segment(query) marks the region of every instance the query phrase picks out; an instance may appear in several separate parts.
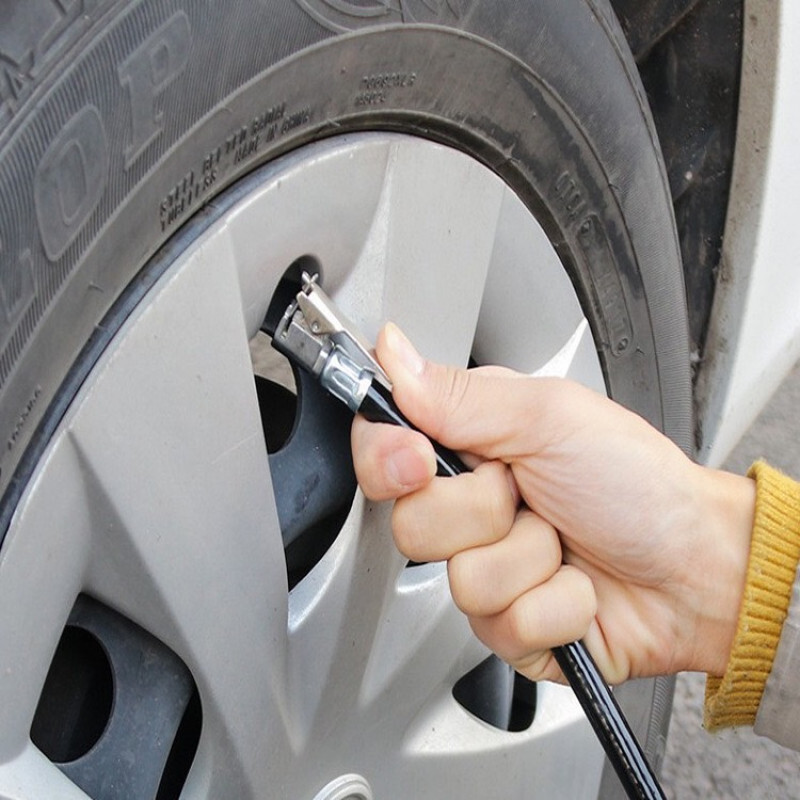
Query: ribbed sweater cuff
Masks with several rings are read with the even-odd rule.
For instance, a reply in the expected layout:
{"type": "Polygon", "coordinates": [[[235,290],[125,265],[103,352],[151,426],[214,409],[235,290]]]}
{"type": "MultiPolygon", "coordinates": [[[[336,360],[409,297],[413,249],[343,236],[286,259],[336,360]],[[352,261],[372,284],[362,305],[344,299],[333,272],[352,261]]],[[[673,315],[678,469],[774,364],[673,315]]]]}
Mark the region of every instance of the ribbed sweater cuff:
{"type": "Polygon", "coordinates": [[[737,630],[725,674],[721,678],[707,676],[704,724],[711,731],[724,727],[753,723],[773,661],[788,607],[800,553],[800,485],[762,462],[752,465],[748,474],[757,481],[755,514],[747,576],[737,630]]]}

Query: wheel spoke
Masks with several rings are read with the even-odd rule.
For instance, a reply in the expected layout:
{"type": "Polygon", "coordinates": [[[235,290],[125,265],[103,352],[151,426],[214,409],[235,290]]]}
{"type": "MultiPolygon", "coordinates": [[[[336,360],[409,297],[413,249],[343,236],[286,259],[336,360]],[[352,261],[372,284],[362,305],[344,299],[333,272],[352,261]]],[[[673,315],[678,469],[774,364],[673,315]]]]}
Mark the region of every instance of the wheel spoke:
{"type": "Polygon", "coordinates": [[[77,462],[72,451],[57,444],[48,455],[48,472],[29,494],[29,502],[16,519],[7,536],[0,561],[4,578],[0,583],[0,629],[2,633],[3,669],[0,673],[0,706],[4,723],[0,726],[0,763],[13,758],[26,746],[38,699],[57,645],[76,597],[81,589],[91,541],[91,529],[88,511],[79,499],[82,489],[77,462]],[[63,476],[55,495],[48,490],[51,475],[63,476]]]}
{"type": "Polygon", "coordinates": [[[439,796],[491,797],[496,795],[498,776],[505,776],[504,791],[511,796],[525,796],[533,786],[558,786],[564,797],[593,799],[603,764],[603,752],[585,721],[578,703],[567,687],[540,685],[537,717],[529,729],[518,733],[500,732],[474,718],[458,705],[446,689],[432,699],[417,719],[402,747],[402,757],[395,763],[402,774],[395,774],[390,770],[380,778],[389,787],[410,774],[424,786],[436,786],[438,780],[439,796]],[[447,763],[446,776],[442,774],[442,761],[447,763]]]}
{"type": "Polygon", "coordinates": [[[359,260],[334,296],[372,337],[385,319],[397,321],[428,356],[447,363],[467,364],[492,253],[504,188],[499,179],[460,153],[440,147],[405,141],[392,144],[387,164],[382,194],[359,260]]]}
{"type": "Polygon", "coordinates": [[[481,364],[503,364],[525,373],[569,376],[602,391],[604,386],[592,339],[582,311],[562,265],[545,234],[539,227],[528,224],[529,212],[512,191],[506,189],[499,220],[497,237],[476,335],[475,359],[481,364]],[[502,318],[504,325],[496,324],[502,318]]]}
{"type": "MultiPolygon", "coordinates": [[[[142,314],[128,322],[117,347],[69,425],[68,438],[82,481],[78,504],[70,498],[71,508],[53,509],[50,527],[56,537],[88,524],[90,534],[82,540],[85,562],[83,590],[126,615],[171,647],[190,668],[201,694],[205,730],[227,753],[226,765],[214,765],[228,774],[262,768],[264,720],[273,720],[269,728],[281,740],[284,692],[287,585],[282,545],[274,505],[235,268],[221,236],[200,255],[194,254],[195,268],[177,273],[142,314]]],[[[59,498],[60,471],[50,471],[50,495],[59,498]]]]}
{"type": "MultiPolygon", "coordinates": [[[[371,235],[384,189],[388,161],[393,146],[383,136],[365,136],[358,144],[346,139],[321,149],[318,154],[298,158],[290,156],[275,175],[267,174],[263,183],[246,202],[238,205],[227,220],[238,266],[248,333],[253,337],[264,319],[271,296],[262,287],[272,285],[288,266],[302,256],[319,257],[326,288],[340,284],[351,276],[355,265],[364,254],[364,243],[371,235]]],[[[370,295],[364,294],[360,300],[370,307],[370,295]]],[[[355,320],[372,319],[369,314],[362,314],[355,320]]],[[[380,312],[380,306],[370,308],[372,315],[380,312]]],[[[374,263],[378,268],[382,262],[378,258],[374,263]]]]}
{"type": "Polygon", "coordinates": [[[0,796],[5,800],[41,800],[41,798],[57,798],[61,800],[89,800],[88,796],[73,783],[53,764],[30,743],[16,758],[0,765],[0,796]]]}
{"type": "Polygon", "coordinates": [[[434,685],[451,685],[487,656],[489,651],[474,637],[464,615],[457,609],[450,595],[445,565],[438,563],[416,566],[404,571],[381,615],[362,691],[362,702],[382,703],[386,697],[402,696],[410,713],[428,700],[429,686],[434,685]],[[427,675],[426,685],[419,685],[418,674],[427,675]]]}
{"type": "MultiPolygon", "coordinates": [[[[488,653],[472,634],[467,623],[450,598],[444,564],[432,564],[408,569],[388,535],[388,506],[367,504],[359,494],[341,537],[311,575],[293,591],[290,603],[290,669],[292,685],[293,717],[306,740],[313,735],[316,746],[328,751],[332,743],[319,733],[328,730],[332,720],[337,720],[340,735],[344,736],[340,710],[345,707],[376,718],[392,715],[394,737],[400,737],[428,699],[431,685],[451,685],[488,653]]],[[[360,726],[353,718],[351,736],[360,726]]]]}
{"type": "Polygon", "coordinates": [[[269,486],[269,474],[235,274],[219,238],[194,270],[182,272],[134,323],[71,429],[71,438],[83,466],[87,502],[97,517],[87,588],[123,609],[201,670],[215,664],[214,650],[263,646],[266,615],[286,593],[282,548],[269,486]],[[154,376],[153,359],[163,366],[154,376]]]}
{"type": "Polygon", "coordinates": [[[291,698],[296,710],[293,716],[306,738],[315,730],[324,730],[326,719],[334,719],[342,706],[355,708],[362,674],[373,646],[375,631],[387,597],[391,593],[405,562],[395,548],[388,533],[388,505],[370,506],[358,492],[348,520],[334,545],[312,572],[292,593],[290,600],[290,678],[292,682],[291,698]]]}

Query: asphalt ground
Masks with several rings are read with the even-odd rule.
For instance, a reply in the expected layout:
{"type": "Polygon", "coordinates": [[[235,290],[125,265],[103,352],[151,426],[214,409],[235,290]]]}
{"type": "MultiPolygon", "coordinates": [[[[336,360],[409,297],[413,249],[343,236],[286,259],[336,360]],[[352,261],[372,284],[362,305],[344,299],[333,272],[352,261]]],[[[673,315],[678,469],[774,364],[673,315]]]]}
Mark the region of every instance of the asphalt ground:
{"type": "MultiPolygon", "coordinates": [[[[717,798],[770,800],[800,798],[800,754],[781,747],[743,728],[709,734],[702,727],[702,710],[705,676],[694,673],[678,677],[674,709],[662,772],[662,780],[666,794],[672,800],[688,800],[717,798]]],[[[762,458],[793,477],[800,478],[800,361],[726,462],[725,469],[743,474],[754,460],[762,458]]]]}

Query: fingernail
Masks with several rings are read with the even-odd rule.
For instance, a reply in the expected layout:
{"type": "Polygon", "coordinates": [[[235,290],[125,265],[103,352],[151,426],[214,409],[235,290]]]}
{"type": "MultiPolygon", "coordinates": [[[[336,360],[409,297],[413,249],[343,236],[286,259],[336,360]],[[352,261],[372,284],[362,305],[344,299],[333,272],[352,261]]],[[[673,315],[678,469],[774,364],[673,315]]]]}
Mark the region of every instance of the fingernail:
{"type": "Polygon", "coordinates": [[[425,361],[396,324],[390,322],[386,324],[385,332],[386,342],[393,354],[405,369],[414,376],[418,376],[422,374],[424,367],[425,361]]]}
{"type": "Polygon", "coordinates": [[[425,484],[432,479],[436,471],[435,458],[432,451],[423,452],[413,447],[405,447],[390,454],[387,459],[386,466],[388,475],[400,487],[406,488],[417,487],[425,484]]]}

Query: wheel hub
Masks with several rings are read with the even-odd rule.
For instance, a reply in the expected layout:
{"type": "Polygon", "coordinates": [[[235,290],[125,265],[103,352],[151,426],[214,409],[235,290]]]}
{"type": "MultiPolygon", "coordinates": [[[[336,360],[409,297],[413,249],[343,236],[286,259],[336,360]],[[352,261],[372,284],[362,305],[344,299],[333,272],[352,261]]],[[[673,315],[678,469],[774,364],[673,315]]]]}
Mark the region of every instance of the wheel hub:
{"type": "Polygon", "coordinates": [[[366,780],[360,776],[353,774],[340,776],[340,777],[332,781],[315,796],[314,800],[373,800],[373,795],[370,787],[366,780]]]}
{"type": "MultiPolygon", "coordinates": [[[[286,551],[302,538],[304,520],[293,513],[312,493],[289,476],[282,493],[297,503],[281,512],[262,428],[271,421],[269,404],[259,405],[249,344],[257,335],[285,267],[309,255],[320,263],[324,286],[360,328],[373,337],[384,319],[398,321],[427,356],[451,363],[498,363],[529,373],[566,374],[602,390],[603,379],[585,319],[557,256],[531,214],[493,172],[460,152],[406,136],[366,134],[314,144],[249,176],[180,234],[186,246],[173,248],[161,276],[128,315],[110,320],[104,349],[71,397],[13,517],[0,561],[0,640],[8,657],[0,685],[0,790],[35,797],[76,797],[72,774],[31,744],[30,728],[55,649],[78,597],[88,596],[153,636],[187,667],[203,713],[195,759],[172,797],[263,796],[268,787],[282,785],[286,797],[344,800],[403,797],[412,779],[418,798],[498,796],[498,775],[528,786],[579,749],[582,769],[564,769],[560,795],[580,798],[594,793],[587,773],[602,771],[602,753],[569,690],[553,686],[539,689],[533,723],[517,732],[484,723],[453,688],[488,656],[449,597],[443,564],[408,566],[392,545],[387,507],[368,504],[358,492],[330,547],[309,565],[304,554],[298,583],[289,591],[286,551]],[[300,537],[285,544],[279,519],[291,517],[300,537]],[[317,788],[345,762],[356,770],[317,788]]],[[[129,730],[111,705],[109,730],[129,730]]],[[[115,774],[106,764],[96,764],[97,774],[115,774]]]]}

